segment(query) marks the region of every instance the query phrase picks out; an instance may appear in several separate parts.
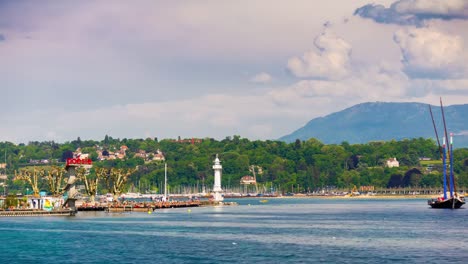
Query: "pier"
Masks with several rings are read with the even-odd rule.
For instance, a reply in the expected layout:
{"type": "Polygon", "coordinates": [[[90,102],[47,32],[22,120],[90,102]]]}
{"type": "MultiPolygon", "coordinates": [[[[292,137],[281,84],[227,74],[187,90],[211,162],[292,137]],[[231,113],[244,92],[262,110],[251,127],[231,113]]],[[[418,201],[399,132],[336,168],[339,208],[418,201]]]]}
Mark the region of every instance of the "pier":
{"type": "Polygon", "coordinates": [[[11,217],[38,216],[74,216],[77,212],[70,209],[63,209],[59,210],[54,210],[50,211],[40,210],[12,210],[0,211],[0,217],[11,217]]]}
{"type": "Polygon", "coordinates": [[[96,204],[92,205],[88,204],[83,204],[77,207],[78,211],[94,211],[117,212],[144,212],[153,211],[161,209],[177,208],[198,207],[206,206],[233,205],[238,205],[234,202],[219,202],[204,200],[198,200],[196,201],[178,201],[156,202],[130,203],[96,204]]]}
{"type": "Polygon", "coordinates": [[[160,209],[175,208],[194,207],[198,207],[202,205],[202,202],[198,201],[169,201],[165,202],[139,202],[141,203],[133,202],[118,203],[104,204],[95,204],[93,205],[85,203],[77,207],[78,211],[95,211],[118,212],[145,212],[152,211],[160,209]]]}

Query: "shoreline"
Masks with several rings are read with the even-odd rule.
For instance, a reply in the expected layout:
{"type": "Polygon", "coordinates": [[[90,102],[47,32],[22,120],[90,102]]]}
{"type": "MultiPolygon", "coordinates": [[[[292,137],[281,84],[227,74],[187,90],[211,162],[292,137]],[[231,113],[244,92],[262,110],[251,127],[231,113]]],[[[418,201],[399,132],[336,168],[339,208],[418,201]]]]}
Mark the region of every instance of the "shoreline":
{"type": "Polygon", "coordinates": [[[438,197],[438,195],[429,195],[425,194],[423,195],[362,195],[350,196],[330,195],[324,196],[318,195],[310,196],[302,195],[288,196],[266,197],[250,197],[228,198],[231,199],[237,199],[252,198],[261,200],[276,199],[370,199],[368,200],[376,199],[374,200],[383,199],[397,199],[401,200],[420,199],[430,199],[438,197]]]}

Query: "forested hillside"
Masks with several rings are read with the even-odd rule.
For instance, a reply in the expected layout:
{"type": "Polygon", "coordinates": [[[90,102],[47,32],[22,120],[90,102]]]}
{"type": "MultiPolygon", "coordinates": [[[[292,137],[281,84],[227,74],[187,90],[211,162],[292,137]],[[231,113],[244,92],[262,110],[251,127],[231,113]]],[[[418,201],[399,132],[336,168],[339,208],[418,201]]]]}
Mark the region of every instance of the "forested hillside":
{"type": "MultiPolygon", "coordinates": [[[[26,185],[19,181],[13,181],[14,172],[30,166],[48,166],[53,164],[63,166],[62,159],[79,148],[83,154],[87,153],[94,162],[94,167],[138,168],[131,176],[127,184],[127,190],[144,192],[151,191],[159,191],[164,179],[164,161],[168,164],[168,183],[173,189],[179,186],[201,186],[203,182],[210,188],[213,181],[212,163],[217,153],[223,165],[223,175],[222,182],[223,188],[239,186],[241,176],[250,175],[249,166],[254,165],[258,166],[257,179],[261,185],[283,192],[291,191],[302,192],[312,191],[328,186],[347,188],[372,185],[378,187],[419,186],[440,186],[442,181],[438,148],[432,140],[422,138],[398,141],[378,142],[371,142],[364,144],[349,144],[345,142],[338,145],[326,145],[315,139],[290,143],[279,141],[252,141],[238,136],[228,137],[220,141],[208,138],[193,143],[189,140],[182,142],[176,140],[138,139],[115,139],[107,136],[103,141],[77,140],[60,144],[53,142],[33,142],[18,145],[8,142],[0,143],[0,164],[6,157],[9,189],[24,192],[26,185]],[[98,149],[110,152],[119,150],[126,145],[126,156],[121,159],[99,161],[98,149]],[[143,152],[154,153],[159,149],[165,155],[165,161],[144,159],[135,154],[143,152]],[[395,156],[400,163],[400,167],[390,168],[385,166],[386,160],[395,156]],[[420,164],[420,158],[425,158],[424,164],[420,164]],[[48,160],[46,165],[39,160],[48,160]]],[[[454,170],[460,186],[468,186],[468,149],[455,149],[454,154],[454,170]]],[[[99,189],[101,193],[106,191],[104,184],[99,189]]],[[[46,188],[45,182],[41,188],[46,188]]],[[[95,172],[92,168],[91,175],[95,172]]]]}

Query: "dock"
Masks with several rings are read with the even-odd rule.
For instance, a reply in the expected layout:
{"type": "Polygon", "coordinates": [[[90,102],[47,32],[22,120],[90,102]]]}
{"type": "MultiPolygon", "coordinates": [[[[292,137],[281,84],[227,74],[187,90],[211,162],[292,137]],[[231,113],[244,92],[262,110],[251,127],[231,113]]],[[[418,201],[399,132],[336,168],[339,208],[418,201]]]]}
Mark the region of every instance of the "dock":
{"type": "Polygon", "coordinates": [[[0,217],[13,217],[18,216],[22,217],[27,216],[72,216],[76,215],[77,211],[91,211],[120,212],[149,212],[161,209],[194,207],[209,206],[221,206],[238,205],[234,202],[224,202],[202,201],[171,201],[167,202],[140,203],[130,204],[116,204],[90,205],[86,205],[78,206],[76,211],[68,208],[66,209],[58,209],[49,211],[37,209],[20,209],[0,210],[0,217]]]}
{"type": "Polygon", "coordinates": [[[157,210],[163,209],[178,208],[197,207],[208,206],[222,206],[239,205],[235,202],[217,202],[206,200],[196,200],[194,201],[178,201],[156,202],[136,202],[114,203],[107,203],[101,204],[97,203],[93,204],[88,204],[84,203],[77,207],[77,211],[103,211],[112,213],[115,212],[151,212],[157,210]]]}
{"type": "Polygon", "coordinates": [[[0,211],[0,217],[15,217],[36,216],[74,216],[77,212],[70,209],[63,209],[59,210],[53,210],[49,211],[43,210],[10,210],[0,211]]]}
{"type": "Polygon", "coordinates": [[[77,207],[77,211],[94,211],[117,212],[144,212],[153,211],[161,209],[175,208],[196,207],[202,206],[202,203],[199,201],[169,201],[167,202],[155,202],[133,203],[120,203],[102,204],[90,205],[84,204],[77,207]]]}

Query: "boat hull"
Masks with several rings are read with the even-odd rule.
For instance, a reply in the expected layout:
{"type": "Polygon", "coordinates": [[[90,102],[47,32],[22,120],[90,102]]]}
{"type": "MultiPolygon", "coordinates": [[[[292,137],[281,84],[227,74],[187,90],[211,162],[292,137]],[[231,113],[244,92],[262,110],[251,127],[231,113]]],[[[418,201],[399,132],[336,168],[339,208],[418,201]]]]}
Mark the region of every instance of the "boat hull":
{"type": "Polygon", "coordinates": [[[464,199],[454,198],[447,198],[449,199],[441,200],[434,199],[428,201],[428,205],[435,209],[457,209],[461,208],[461,206],[465,204],[465,203],[464,199]]]}

